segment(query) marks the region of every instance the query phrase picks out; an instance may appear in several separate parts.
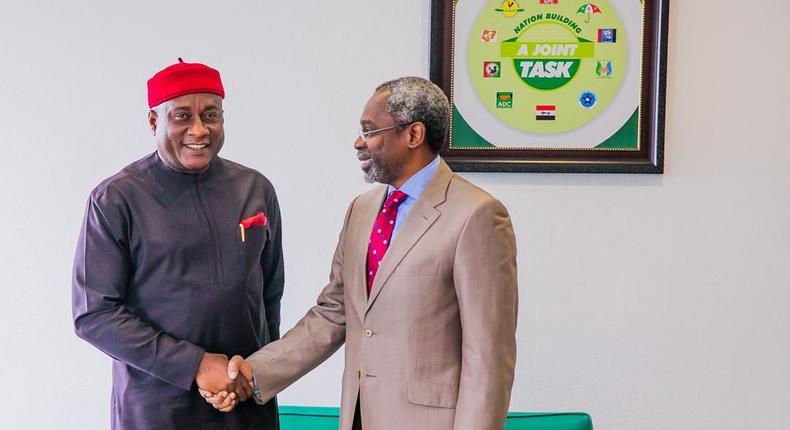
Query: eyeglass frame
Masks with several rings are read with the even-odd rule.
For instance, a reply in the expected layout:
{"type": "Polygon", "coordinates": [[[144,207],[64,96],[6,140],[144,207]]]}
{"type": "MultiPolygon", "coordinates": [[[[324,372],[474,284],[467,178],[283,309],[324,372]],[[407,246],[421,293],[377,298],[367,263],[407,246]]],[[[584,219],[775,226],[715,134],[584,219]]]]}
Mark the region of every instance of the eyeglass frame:
{"type": "Polygon", "coordinates": [[[412,124],[417,121],[408,122],[394,125],[392,126],[384,127],[372,130],[367,131],[363,131],[362,126],[358,130],[358,138],[360,138],[367,144],[370,138],[379,133],[389,130],[402,127],[412,124]]]}

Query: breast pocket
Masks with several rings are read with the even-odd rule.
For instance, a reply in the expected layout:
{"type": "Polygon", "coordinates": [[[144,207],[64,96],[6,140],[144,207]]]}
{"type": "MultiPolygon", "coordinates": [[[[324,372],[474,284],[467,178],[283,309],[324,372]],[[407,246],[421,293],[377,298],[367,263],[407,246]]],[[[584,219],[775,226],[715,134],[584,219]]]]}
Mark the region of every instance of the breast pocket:
{"type": "Polygon", "coordinates": [[[261,288],[261,265],[260,260],[269,236],[268,227],[253,227],[245,230],[242,238],[241,227],[236,226],[235,230],[232,235],[235,249],[233,267],[234,282],[246,284],[247,289],[258,287],[261,288]]]}
{"type": "Polygon", "coordinates": [[[440,276],[442,272],[442,263],[426,262],[418,264],[414,264],[404,263],[398,266],[393,273],[394,276],[403,277],[426,276],[440,276]]]}

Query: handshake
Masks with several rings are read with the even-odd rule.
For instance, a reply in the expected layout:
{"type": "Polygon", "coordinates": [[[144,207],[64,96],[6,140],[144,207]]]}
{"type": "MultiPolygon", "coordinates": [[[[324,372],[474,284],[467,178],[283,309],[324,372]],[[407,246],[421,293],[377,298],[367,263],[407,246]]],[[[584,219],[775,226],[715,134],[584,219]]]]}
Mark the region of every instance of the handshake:
{"type": "Polygon", "coordinates": [[[253,369],[242,357],[237,355],[228,360],[227,356],[222,354],[204,353],[197,371],[195,378],[201,396],[216,409],[222,412],[230,412],[241,402],[245,401],[252,396],[254,387],[253,376],[253,369]]]}

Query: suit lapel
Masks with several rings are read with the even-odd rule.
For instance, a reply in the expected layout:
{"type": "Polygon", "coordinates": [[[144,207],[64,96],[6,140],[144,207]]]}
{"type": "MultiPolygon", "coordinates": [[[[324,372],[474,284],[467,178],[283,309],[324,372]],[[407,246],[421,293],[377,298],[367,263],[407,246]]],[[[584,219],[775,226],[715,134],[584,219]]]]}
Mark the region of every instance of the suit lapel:
{"type": "MultiPolygon", "coordinates": [[[[435,208],[446,200],[447,188],[452,177],[453,173],[442,159],[435,175],[428,183],[420,196],[415,203],[383,259],[376,275],[370,296],[367,301],[366,315],[395,269],[424,234],[442,214],[435,208]]],[[[377,213],[378,207],[373,216],[374,220],[377,213]]],[[[371,229],[373,222],[371,219],[370,225],[371,229]]]]}

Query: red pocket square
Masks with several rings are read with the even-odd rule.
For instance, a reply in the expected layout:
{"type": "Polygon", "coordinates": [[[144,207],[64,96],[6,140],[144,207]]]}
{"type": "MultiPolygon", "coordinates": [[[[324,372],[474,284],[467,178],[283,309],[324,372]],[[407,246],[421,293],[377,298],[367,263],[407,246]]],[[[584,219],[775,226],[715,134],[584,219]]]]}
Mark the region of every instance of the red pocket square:
{"type": "Polygon", "coordinates": [[[260,212],[255,215],[251,217],[245,219],[241,221],[241,224],[245,230],[249,229],[253,227],[264,227],[268,222],[266,215],[262,212],[260,212]]]}

